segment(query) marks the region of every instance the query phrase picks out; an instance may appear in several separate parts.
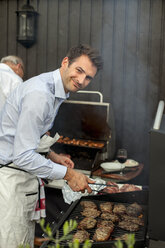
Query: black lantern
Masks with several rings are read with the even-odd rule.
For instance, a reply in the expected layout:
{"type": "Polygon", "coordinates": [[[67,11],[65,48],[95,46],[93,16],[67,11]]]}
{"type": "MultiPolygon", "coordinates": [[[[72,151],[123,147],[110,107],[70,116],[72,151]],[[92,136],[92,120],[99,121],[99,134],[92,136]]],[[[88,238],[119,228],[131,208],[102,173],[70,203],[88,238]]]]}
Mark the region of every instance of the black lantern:
{"type": "Polygon", "coordinates": [[[16,10],[17,16],[17,41],[19,42],[26,47],[30,47],[31,46],[35,43],[36,39],[37,25],[37,17],[38,13],[35,11],[33,7],[29,5],[29,0],[27,0],[27,4],[24,5],[21,10],[17,11],[16,10]]]}

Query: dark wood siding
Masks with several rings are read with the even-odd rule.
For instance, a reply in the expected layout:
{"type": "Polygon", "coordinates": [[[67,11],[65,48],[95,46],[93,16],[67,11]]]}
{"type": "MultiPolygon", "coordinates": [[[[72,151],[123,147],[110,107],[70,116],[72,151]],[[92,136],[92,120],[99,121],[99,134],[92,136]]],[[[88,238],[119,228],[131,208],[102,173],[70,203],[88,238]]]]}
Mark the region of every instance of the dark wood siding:
{"type": "Polygon", "coordinates": [[[69,47],[78,44],[79,42],[88,43],[100,50],[104,61],[104,68],[101,72],[86,89],[102,91],[104,97],[104,101],[112,104],[115,116],[116,134],[116,148],[125,147],[128,151],[129,157],[144,163],[145,167],[144,173],[139,178],[139,182],[142,181],[146,182],[148,170],[148,153],[149,131],[152,125],[158,101],[165,98],[165,1],[161,0],[52,0],[34,0],[30,2],[39,13],[38,24],[37,43],[30,48],[26,49],[16,41],[16,16],[15,11],[27,2],[19,0],[0,0],[0,58],[9,54],[16,54],[22,57],[25,63],[26,71],[26,79],[43,72],[53,70],[59,66],[69,47]]]}

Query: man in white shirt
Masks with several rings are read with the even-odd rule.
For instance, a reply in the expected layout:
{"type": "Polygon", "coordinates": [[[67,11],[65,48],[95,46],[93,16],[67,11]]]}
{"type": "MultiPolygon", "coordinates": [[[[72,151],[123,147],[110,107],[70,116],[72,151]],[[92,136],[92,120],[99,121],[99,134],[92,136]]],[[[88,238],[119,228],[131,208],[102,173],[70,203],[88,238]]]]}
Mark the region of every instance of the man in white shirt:
{"type": "Polygon", "coordinates": [[[19,244],[24,244],[29,243],[33,248],[34,234],[34,230],[35,224],[33,220],[34,211],[38,197],[38,178],[51,180],[56,179],[63,179],[67,180],[69,186],[75,191],[83,191],[86,189],[91,194],[91,189],[89,183],[94,182],[83,174],[75,171],[68,161],[64,167],[57,159],[53,151],[50,151],[47,159],[36,152],[40,141],[40,137],[52,127],[59,108],[63,101],[69,97],[69,92],[75,92],[86,87],[94,77],[102,65],[101,59],[97,52],[89,46],[83,45],[78,46],[71,48],[66,57],[62,60],[61,67],[57,70],[39,75],[28,80],[24,83],[17,87],[7,99],[3,108],[0,114],[0,179],[0,187],[1,191],[0,196],[0,248],[17,248],[19,244]]]}
{"type": "Polygon", "coordinates": [[[6,99],[16,87],[22,83],[23,81],[22,79],[24,75],[24,65],[22,59],[16,56],[12,55],[4,57],[3,57],[0,62],[0,110],[1,110],[6,100],[6,99]]]}

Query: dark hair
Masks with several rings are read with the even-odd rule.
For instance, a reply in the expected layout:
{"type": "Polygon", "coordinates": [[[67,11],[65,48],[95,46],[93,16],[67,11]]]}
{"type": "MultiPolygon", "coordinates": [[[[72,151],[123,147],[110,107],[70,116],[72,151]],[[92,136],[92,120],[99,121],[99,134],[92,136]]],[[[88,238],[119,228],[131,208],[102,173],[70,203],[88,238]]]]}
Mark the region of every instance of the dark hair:
{"type": "Polygon", "coordinates": [[[102,70],[103,63],[101,57],[96,49],[93,48],[88,45],[84,44],[79,44],[78,46],[70,48],[70,49],[67,54],[67,56],[69,60],[69,65],[70,65],[79,57],[83,55],[86,55],[97,69],[98,72],[101,68],[102,70]]]}

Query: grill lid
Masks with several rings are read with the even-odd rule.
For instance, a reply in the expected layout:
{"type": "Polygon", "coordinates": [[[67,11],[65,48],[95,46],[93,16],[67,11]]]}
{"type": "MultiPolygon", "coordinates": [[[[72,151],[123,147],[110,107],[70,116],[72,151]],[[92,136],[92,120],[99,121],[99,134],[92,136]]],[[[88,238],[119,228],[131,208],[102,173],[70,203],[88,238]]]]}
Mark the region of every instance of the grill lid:
{"type": "Polygon", "coordinates": [[[110,136],[110,129],[107,122],[108,109],[109,105],[105,103],[97,103],[93,104],[92,102],[83,102],[83,103],[71,101],[65,101],[61,106],[58,113],[56,117],[56,120],[52,129],[53,134],[57,132],[61,135],[71,138],[75,138],[79,139],[105,141],[109,140],[110,136]]]}

